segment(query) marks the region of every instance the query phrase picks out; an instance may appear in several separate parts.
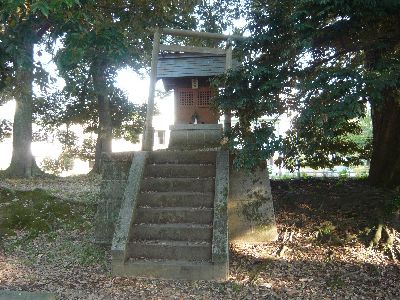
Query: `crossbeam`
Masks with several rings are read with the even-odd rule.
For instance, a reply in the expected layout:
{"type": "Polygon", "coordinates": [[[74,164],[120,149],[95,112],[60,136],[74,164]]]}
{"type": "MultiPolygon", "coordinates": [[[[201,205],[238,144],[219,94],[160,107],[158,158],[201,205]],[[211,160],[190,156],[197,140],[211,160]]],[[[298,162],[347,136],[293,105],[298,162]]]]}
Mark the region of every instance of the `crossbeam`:
{"type": "Polygon", "coordinates": [[[173,35],[177,36],[194,37],[207,38],[211,39],[226,40],[243,40],[247,38],[242,36],[236,35],[228,35],[216,33],[204,32],[187,30],[175,29],[167,28],[163,28],[162,31],[163,34],[173,35]]]}
{"type": "Polygon", "coordinates": [[[171,45],[160,45],[160,51],[184,52],[195,53],[213,54],[220,55],[225,55],[226,51],[225,50],[220,48],[200,47],[187,46],[171,45]]]}

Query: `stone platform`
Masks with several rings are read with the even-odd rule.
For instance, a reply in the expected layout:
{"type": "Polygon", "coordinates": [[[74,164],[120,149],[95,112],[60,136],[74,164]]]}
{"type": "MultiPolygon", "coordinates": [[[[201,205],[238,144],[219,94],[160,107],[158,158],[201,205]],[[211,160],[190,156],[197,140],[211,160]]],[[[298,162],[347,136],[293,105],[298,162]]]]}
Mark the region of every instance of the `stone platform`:
{"type": "Polygon", "coordinates": [[[183,150],[190,149],[209,148],[219,146],[223,133],[223,129],[222,124],[176,124],[170,126],[170,134],[169,149],[179,149],[183,150]]]}

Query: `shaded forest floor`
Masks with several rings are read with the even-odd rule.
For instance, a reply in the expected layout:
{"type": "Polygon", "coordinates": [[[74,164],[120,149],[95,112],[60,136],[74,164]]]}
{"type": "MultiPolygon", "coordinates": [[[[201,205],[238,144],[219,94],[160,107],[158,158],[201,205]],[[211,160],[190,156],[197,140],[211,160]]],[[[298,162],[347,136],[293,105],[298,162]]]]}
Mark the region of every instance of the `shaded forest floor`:
{"type": "Polygon", "coordinates": [[[110,276],[110,250],[93,245],[90,241],[93,233],[92,222],[95,212],[96,196],[99,190],[100,178],[82,176],[63,179],[13,180],[0,180],[0,289],[55,292],[62,299],[334,299],[400,299],[400,264],[396,252],[392,253],[383,245],[372,248],[366,247],[383,214],[395,230],[394,247],[400,247],[398,219],[395,214],[400,205],[400,198],[393,191],[371,188],[363,180],[336,179],[276,180],[271,182],[279,235],[278,241],[266,244],[252,245],[231,245],[230,262],[230,280],[225,283],[194,282],[136,279],[110,276]],[[42,199],[41,204],[35,206],[34,197],[42,199]],[[17,207],[19,215],[17,219],[11,218],[17,207]],[[61,213],[55,215],[50,213],[53,209],[61,213]],[[22,214],[24,223],[18,223],[22,214]]]}

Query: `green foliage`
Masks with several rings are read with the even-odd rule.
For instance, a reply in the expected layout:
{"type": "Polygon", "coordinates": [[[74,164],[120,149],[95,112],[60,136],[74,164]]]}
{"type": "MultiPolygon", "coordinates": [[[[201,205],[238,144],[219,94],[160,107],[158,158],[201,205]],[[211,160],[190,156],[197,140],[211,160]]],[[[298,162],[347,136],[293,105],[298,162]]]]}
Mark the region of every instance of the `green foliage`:
{"type": "Polygon", "coordinates": [[[87,161],[94,160],[95,156],[96,141],[92,138],[87,138],[85,139],[84,139],[81,146],[76,149],[77,157],[85,161],[87,161]]]}
{"type": "Polygon", "coordinates": [[[99,246],[92,243],[86,243],[88,244],[83,244],[79,250],[77,251],[80,264],[86,266],[97,264],[105,261],[106,257],[104,249],[99,248],[99,246]]]}
{"type": "Polygon", "coordinates": [[[49,77],[42,67],[41,62],[35,62],[34,56],[35,46],[44,41],[44,37],[50,35],[65,22],[65,16],[77,8],[79,1],[63,0],[7,1],[0,1],[0,105],[14,98],[18,104],[15,118],[13,136],[13,146],[21,149],[14,149],[11,164],[7,171],[11,176],[26,177],[40,173],[36,167],[31,168],[33,158],[30,152],[30,148],[32,140],[32,106],[35,99],[33,84],[37,85],[42,90],[48,88],[49,77]]]}
{"type": "Polygon", "coordinates": [[[360,129],[360,133],[358,134],[349,134],[346,138],[353,142],[357,145],[358,149],[361,149],[360,156],[361,159],[368,160],[371,158],[372,148],[372,138],[373,140],[372,123],[371,116],[369,111],[368,110],[366,116],[360,119],[359,121],[360,129]]]}
{"type": "Polygon", "coordinates": [[[12,132],[12,125],[10,121],[6,120],[1,120],[0,123],[0,142],[4,140],[6,138],[10,137],[12,132]]]}
{"type": "MultiPolygon", "coordinates": [[[[19,83],[15,77],[15,72],[20,68],[25,69],[31,67],[33,63],[31,54],[26,50],[31,46],[43,41],[43,37],[65,22],[63,18],[81,3],[77,0],[39,0],[35,1],[2,1],[0,4],[0,67],[1,70],[0,91],[2,86],[8,94],[18,95],[19,89],[19,83]]],[[[40,64],[35,65],[36,78],[39,78],[43,71],[40,64]]]]}
{"type": "MultiPolygon", "coordinates": [[[[58,176],[61,172],[66,171],[72,170],[73,166],[73,161],[75,157],[79,156],[78,141],[78,136],[72,131],[68,128],[65,130],[59,130],[59,129],[55,132],[55,136],[60,143],[62,147],[62,151],[58,158],[54,158],[46,157],[41,164],[41,168],[45,171],[58,176]]],[[[46,135],[49,133],[45,130],[46,135]]]]}
{"type": "Polygon", "coordinates": [[[243,64],[240,68],[219,79],[218,83],[224,87],[217,99],[218,106],[222,111],[231,110],[239,122],[230,135],[228,144],[238,155],[239,165],[253,166],[256,160],[262,161],[276,150],[280,153],[279,163],[292,170],[299,166],[309,166],[313,168],[358,164],[370,156],[369,137],[363,141],[357,138],[363,133],[368,134],[365,130],[368,101],[372,107],[381,105],[389,90],[398,96],[400,81],[400,59],[398,49],[400,41],[398,34],[400,2],[395,0],[389,1],[369,1],[368,5],[359,1],[309,1],[247,0],[248,29],[252,36],[246,41],[237,44],[243,64]],[[284,137],[274,136],[273,131],[266,132],[257,130],[257,120],[266,116],[273,119],[284,113],[294,116],[291,127],[284,137]],[[246,148],[251,148],[253,155],[249,154],[246,148]],[[264,148],[270,148],[269,154],[264,148]]]}
{"type": "Polygon", "coordinates": [[[58,130],[55,132],[55,136],[60,144],[61,142],[62,151],[57,158],[53,158],[47,157],[43,160],[41,164],[41,168],[47,172],[57,175],[61,174],[63,171],[67,171],[72,170],[73,166],[74,159],[78,158],[84,161],[89,161],[94,160],[95,156],[96,145],[96,141],[93,137],[84,138],[82,142],[80,142],[76,133],[68,129],[68,126],[66,130],[58,130]]]}
{"type": "Polygon", "coordinates": [[[239,283],[233,282],[232,285],[232,289],[235,294],[240,293],[243,289],[243,285],[239,283]]]}
{"type": "Polygon", "coordinates": [[[40,164],[41,169],[51,174],[58,175],[62,172],[63,168],[62,168],[63,166],[61,162],[57,159],[52,158],[48,157],[45,157],[41,163],[41,166],[40,164]]]}
{"type": "Polygon", "coordinates": [[[341,170],[338,174],[339,179],[348,179],[350,177],[349,172],[347,169],[342,169],[344,170],[341,170]]]}
{"type": "Polygon", "coordinates": [[[264,161],[273,155],[274,151],[278,150],[281,143],[280,137],[276,137],[274,133],[274,122],[263,122],[251,127],[251,131],[249,127],[243,126],[239,123],[236,124],[227,135],[229,138],[224,140],[225,146],[229,148],[235,156],[234,164],[238,168],[250,168],[257,167],[260,161],[264,161]]]}
{"type": "Polygon", "coordinates": [[[147,105],[137,105],[130,102],[124,102],[119,104],[113,105],[112,112],[112,124],[114,129],[113,133],[114,137],[118,138],[122,138],[133,143],[139,142],[139,136],[143,131],[145,120],[147,105]]]}
{"type": "Polygon", "coordinates": [[[57,137],[59,141],[62,145],[63,150],[66,151],[71,151],[73,147],[75,147],[76,144],[78,139],[78,136],[72,131],[67,127],[67,130],[58,130],[56,134],[57,137]]]}
{"type": "Polygon", "coordinates": [[[336,226],[333,225],[331,221],[325,221],[321,223],[317,229],[316,234],[316,238],[318,242],[324,243],[328,243],[334,245],[341,245],[346,242],[345,241],[344,239],[340,238],[336,229],[336,226]]]}
{"type": "Polygon", "coordinates": [[[52,231],[58,227],[67,224],[68,226],[77,227],[82,223],[82,209],[79,205],[70,203],[59,199],[49,194],[43,190],[37,189],[30,191],[15,191],[3,188],[0,188],[0,234],[14,234],[16,230],[27,230],[31,236],[35,236],[40,233],[52,231]]]}
{"type": "Polygon", "coordinates": [[[305,180],[309,179],[310,177],[307,173],[303,172],[300,173],[300,178],[304,179],[305,180]]]}
{"type": "Polygon", "coordinates": [[[321,223],[319,228],[318,229],[319,234],[323,236],[327,236],[332,235],[336,228],[335,227],[330,221],[326,221],[322,223],[321,223]]]}
{"type": "Polygon", "coordinates": [[[58,175],[60,175],[63,171],[67,171],[72,170],[73,166],[73,160],[74,158],[70,153],[66,152],[62,152],[58,158],[52,158],[48,157],[44,158],[41,164],[41,169],[51,174],[58,175]]]}
{"type": "Polygon", "coordinates": [[[58,91],[48,96],[46,100],[41,102],[36,108],[37,116],[41,116],[41,123],[45,125],[68,124],[79,124],[84,126],[86,132],[93,132],[98,134],[98,138],[105,138],[103,130],[107,132],[107,138],[111,138],[109,132],[113,131],[114,138],[123,138],[132,142],[137,142],[139,135],[143,130],[146,106],[130,103],[124,93],[114,86],[117,70],[124,67],[130,67],[137,71],[148,65],[152,46],[151,33],[148,28],[158,26],[169,26],[187,28],[195,26],[194,9],[197,4],[186,1],[152,1],[148,2],[136,1],[109,1],[105,0],[100,2],[96,1],[87,1],[83,3],[80,10],[69,16],[68,21],[58,33],[63,46],[55,52],[55,60],[60,76],[64,79],[66,84],[62,92],[58,91]]]}

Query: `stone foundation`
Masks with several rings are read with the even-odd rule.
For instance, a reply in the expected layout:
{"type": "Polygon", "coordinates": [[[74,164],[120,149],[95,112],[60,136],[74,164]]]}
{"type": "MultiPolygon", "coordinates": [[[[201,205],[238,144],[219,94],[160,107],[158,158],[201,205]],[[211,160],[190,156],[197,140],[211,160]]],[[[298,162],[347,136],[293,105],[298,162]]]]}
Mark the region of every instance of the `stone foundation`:
{"type": "MultiPolygon", "coordinates": [[[[266,168],[259,168],[255,171],[235,170],[230,162],[229,179],[228,220],[229,241],[237,242],[254,243],[266,242],[276,240],[277,234],[270,184],[268,173],[266,168]]],[[[95,219],[95,241],[98,243],[111,244],[116,224],[126,189],[129,172],[133,160],[134,152],[127,152],[125,153],[114,153],[103,157],[104,164],[103,177],[97,213],[95,219]]]]}
{"type": "Polygon", "coordinates": [[[270,183],[267,168],[259,168],[253,171],[241,170],[234,170],[231,163],[229,190],[228,213],[229,240],[234,242],[251,243],[259,243],[272,241],[276,240],[278,235],[276,225],[270,183]]]}
{"type": "Polygon", "coordinates": [[[209,148],[214,147],[220,145],[220,139],[222,138],[223,130],[221,124],[177,124],[170,126],[170,134],[169,149],[178,149],[185,150],[194,149],[209,148]]]}

